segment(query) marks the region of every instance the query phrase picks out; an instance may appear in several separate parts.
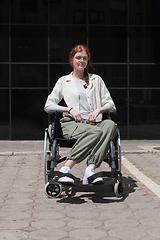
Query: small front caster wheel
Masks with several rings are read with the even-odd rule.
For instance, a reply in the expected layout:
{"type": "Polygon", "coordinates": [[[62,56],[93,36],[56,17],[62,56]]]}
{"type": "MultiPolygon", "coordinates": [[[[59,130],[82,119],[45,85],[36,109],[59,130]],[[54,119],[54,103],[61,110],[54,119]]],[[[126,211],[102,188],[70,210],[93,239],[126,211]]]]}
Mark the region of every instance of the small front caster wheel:
{"type": "Polygon", "coordinates": [[[45,186],[45,194],[49,197],[59,197],[61,195],[62,191],[62,185],[60,184],[51,184],[48,182],[45,186]]]}
{"type": "Polygon", "coordinates": [[[123,193],[123,185],[121,181],[120,183],[118,179],[114,186],[114,192],[116,197],[121,197],[123,193]]]}

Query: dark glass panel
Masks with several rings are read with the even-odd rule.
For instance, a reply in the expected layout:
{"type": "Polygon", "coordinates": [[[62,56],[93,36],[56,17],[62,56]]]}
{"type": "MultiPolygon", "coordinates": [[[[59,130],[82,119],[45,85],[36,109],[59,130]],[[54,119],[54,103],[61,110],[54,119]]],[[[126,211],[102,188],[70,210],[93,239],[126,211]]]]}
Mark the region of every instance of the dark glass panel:
{"type": "Polygon", "coordinates": [[[132,24],[138,24],[146,25],[155,24],[160,24],[160,16],[159,12],[160,6],[160,1],[158,0],[145,1],[143,0],[137,0],[135,1],[129,1],[129,23],[132,24]]]}
{"type": "Polygon", "coordinates": [[[107,1],[97,0],[89,0],[89,23],[92,24],[127,24],[127,0],[116,1],[114,0],[107,1]]]}
{"type": "Polygon", "coordinates": [[[90,70],[90,72],[93,73],[100,75],[106,84],[107,87],[127,87],[127,66],[125,65],[102,65],[94,64],[94,71],[91,67],[90,70]]]}
{"type": "Polygon", "coordinates": [[[7,26],[0,26],[0,62],[8,62],[9,60],[9,27],[7,26]]]}
{"type": "Polygon", "coordinates": [[[9,85],[9,66],[8,65],[0,64],[0,87],[8,87],[9,85]]]}
{"type": "Polygon", "coordinates": [[[86,19],[87,5],[87,1],[83,0],[76,1],[72,0],[55,0],[57,1],[50,0],[49,11],[49,15],[50,23],[53,24],[84,24],[87,22],[86,19]]]}
{"type": "Polygon", "coordinates": [[[52,64],[51,66],[50,64],[50,87],[53,88],[58,79],[62,76],[67,75],[71,73],[72,69],[69,65],[69,64],[58,65],[56,64],[57,65],[52,64]]]}
{"type": "Polygon", "coordinates": [[[46,128],[47,124],[47,115],[44,111],[44,107],[47,96],[48,95],[47,90],[12,90],[12,140],[42,140],[44,136],[44,129],[46,128]]]}
{"type": "Polygon", "coordinates": [[[0,90],[0,110],[1,108],[0,115],[0,139],[3,140],[9,140],[9,90],[0,90]]]}
{"type": "Polygon", "coordinates": [[[47,62],[47,58],[48,52],[47,54],[48,46],[47,48],[48,43],[47,38],[48,40],[47,33],[47,27],[41,26],[12,26],[11,50],[12,50],[11,54],[13,63],[14,62],[42,62],[47,62]]]}
{"type": "Polygon", "coordinates": [[[123,90],[109,89],[109,91],[114,102],[116,106],[117,112],[115,114],[111,114],[111,117],[114,122],[116,122],[120,131],[121,139],[126,139],[127,137],[127,103],[127,90],[123,90]]]}
{"type": "Polygon", "coordinates": [[[95,26],[93,27],[89,27],[89,47],[91,51],[92,54],[92,58],[93,62],[126,62],[127,60],[127,28],[125,27],[108,27],[104,26],[100,27],[95,26]]]}
{"type": "Polygon", "coordinates": [[[48,85],[48,67],[49,66],[45,65],[23,65],[15,64],[17,65],[12,65],[11,70],[12,75],[11,77],[12,87],[47,87],[48,85]]]}
{"type": "Polygon", "coordinates": [[[159,78],[160,74],[160,65],[131,65],[130,68],[130,87],[160,87],[160,82],[159,78]]]}
{"type": "Polygon", "coordinates": [[[158,27],[142,27],[138,28],[134,27],[130,27],[130,62],[136,62],[149,63],[153,63],[160,62],[160,49],[159,45],[160,33],[160,28],[158,27]]]}
{"type": "Polygon", "coordinates": [[[74,46],[81,43],[86,44],[87,35],[86,31],[87,32],[85,27],[68,27],[64,26],[66,27],[51,27],[50,32],[51,35],[50,40],[50,47],[51,61],[54,62],[68,62],[69,53],[74,46]]]}
{"type": "Polygon", "coordinates": [[[12,23],[37,24],[46,24],[48,21],[48,1],[36,0],[19,0],[15,5],[15,1],[11,1],[11,21],[12,23]]]}
{"type": "Polygon", "coordinates": [[[159,102],[160,90],[144,89],[140,90],[130,90],[130,138],[133,139],[159,139],[160,137],[160,104],[159,102]]]}
{"type": "Polygon", "coordinates": [[[0,1],[0,23],[8,23],[9,21],[9,1],[7,0],[2,0],[4,1],[0,1]]]}
{"type": "MultiPolygon", "coordinates": [[[[127,85],[127,67],[124,65],[98,65],[94,64],[94,69],[90,67],[89,72],[90,73],[94,73],[100,75],[104,81],[107,87],[126,87],[127,85]]],[[[51,69],[50,74],[51,79],[50,86],[53,87],[58,79],[59,78],[64,75],[65,75],[69,74],[72,70],[72,68],[68,65],[70,64],[56,65],[52,64],[50,68],[51,69]]]]}

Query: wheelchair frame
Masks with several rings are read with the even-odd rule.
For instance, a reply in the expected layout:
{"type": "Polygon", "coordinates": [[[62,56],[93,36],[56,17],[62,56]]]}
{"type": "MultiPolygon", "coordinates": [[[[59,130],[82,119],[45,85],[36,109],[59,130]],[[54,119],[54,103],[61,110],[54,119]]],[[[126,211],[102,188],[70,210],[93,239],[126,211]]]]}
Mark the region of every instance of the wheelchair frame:
{"type": "MultiPolygon", "coordinates": [[[[74,187],[86,187],[86,185],[82,185],[82,181],[78,178],[73,175],[68,173],[66,174],[54,170],[57,165],[58,164],[66,160],[66,157],[61,158],[59,155],[59,147],[71,148],[76,141],[75,139],[67,139],[63,138],[62,133],[59,122],[61,114],[57,112],[53,112],[51,116],[51,121],[48,128],[45,129],[44,144],[44,172],[45,188],[45,192],[48,197],[59,197],[63,190],[67,193],[74,190],[74,187]],[[58,182],[58,178],[63,176],[68,176],[74,179],[75,185],[61,184],[63,183],[58,182]]],[[[103,177],[103,182],[99,185],[113,185],[114,191],[116,197],[121,197],[123,193],[123,186],[121,168],[121,152],[120,133],[118,128],[117,128],[114,139],[110,143],[109,149],[105,159],[103,161],[109,164],[111,171],[104,171],[96,173],[87,179],[89,183],[87,186],[96,186],[92,182],[95,178],[99,177],[103,177]]]]}

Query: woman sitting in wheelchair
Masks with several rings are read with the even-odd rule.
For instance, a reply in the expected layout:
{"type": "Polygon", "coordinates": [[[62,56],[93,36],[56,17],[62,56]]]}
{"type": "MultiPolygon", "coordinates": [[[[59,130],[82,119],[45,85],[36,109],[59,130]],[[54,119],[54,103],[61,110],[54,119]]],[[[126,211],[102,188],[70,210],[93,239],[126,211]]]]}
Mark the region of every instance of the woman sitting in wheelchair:
{"type": "MultiPolygon", "coordinates": [[[[88,73],[87,68],[90,66],[91,58],[89,49],[84,45],[76,45],[71,51],[69,57],[69,62],[73,70],[70,74],[59,78],[47,100],[45,106],[45,112],[56,111],[63,112],[63,117],[60,121],[64,138],[77,139],[76,143],[73,146],[67,156],[67,160],[64,166],[59,171],[63,173],[70,173],[73,166],[77,163],[79,163],[87,157],[87,167],[83,179],[83,183],[84,185],[88,184],[88,177],[92,176],[95,172],[95,169],[100,166],[101,163],[105,157],[109,147],[109,142],[113,139],[116,128],[116,124],[112,120],[108,119],[102,121],[102,113],[107,112],[112,112],[116,111],[115,105],[105,84],[101,77],[95,74],[88,73]],[[63,98],[67,107],[58,105],[63,98]]],[[[62,183],[74,184],[74,180],[70,177],[64,176],[65,177],[60,177],[58,181],[62,183]]],[[[104,180],[100,177],[97,177],[92,183],[100,183],[104,180]]]]}

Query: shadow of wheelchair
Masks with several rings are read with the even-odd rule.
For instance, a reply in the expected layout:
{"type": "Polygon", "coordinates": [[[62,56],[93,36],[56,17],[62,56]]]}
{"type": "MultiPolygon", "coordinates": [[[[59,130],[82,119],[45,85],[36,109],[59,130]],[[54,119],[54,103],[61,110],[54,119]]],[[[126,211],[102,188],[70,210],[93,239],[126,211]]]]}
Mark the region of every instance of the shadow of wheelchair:
{"type": "Polygon", "coordinates": [[[123,202],[128,197],[130,193],[132,193],[136,191],[136,187],[138,187],[135,180],[130,177],[124,177],[123,175],[123,188],[124,190],[122,196],[117,198],[114,193],[113,186],[111,185],[84,186],[80,187],[73,187],[71,192],[69,188],[68,190],[69,191],[65,193],[59,198],[61,199],[57,198],[57,202],[62,203],[81,204],[85,203],[91,200],[92,202],[97,203],[103,203],[101,204],[116,202],[123,202]]]}

